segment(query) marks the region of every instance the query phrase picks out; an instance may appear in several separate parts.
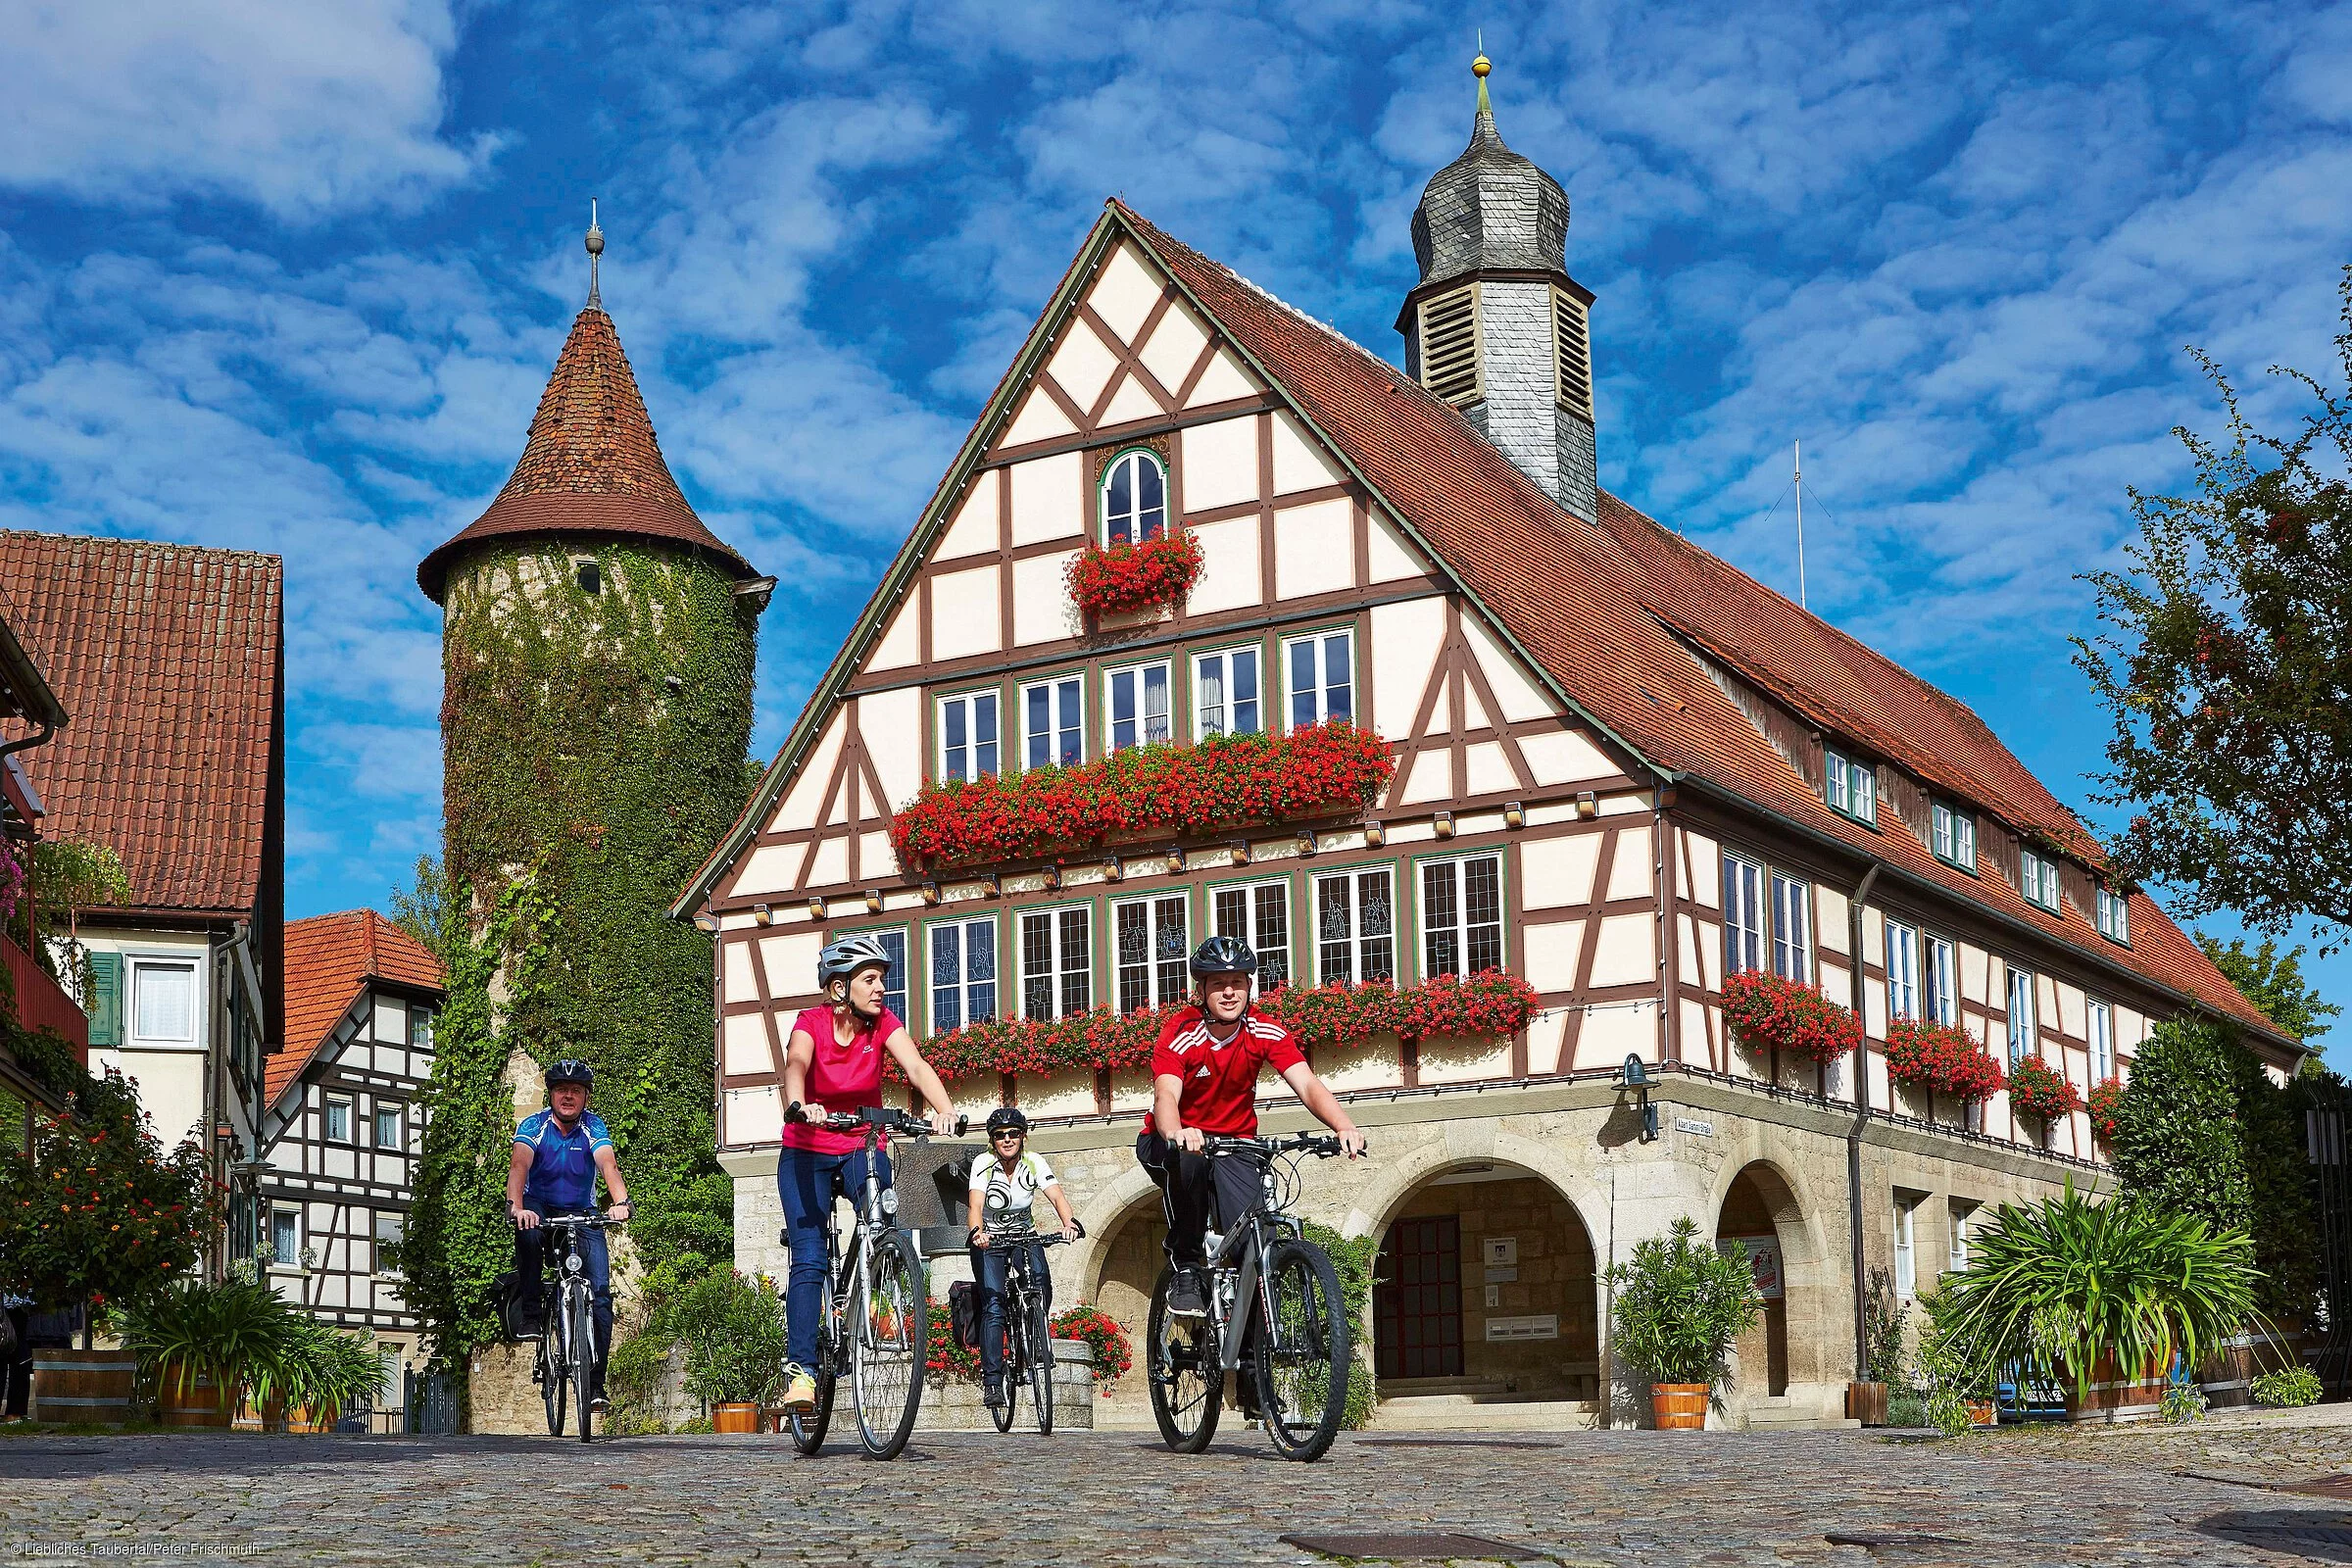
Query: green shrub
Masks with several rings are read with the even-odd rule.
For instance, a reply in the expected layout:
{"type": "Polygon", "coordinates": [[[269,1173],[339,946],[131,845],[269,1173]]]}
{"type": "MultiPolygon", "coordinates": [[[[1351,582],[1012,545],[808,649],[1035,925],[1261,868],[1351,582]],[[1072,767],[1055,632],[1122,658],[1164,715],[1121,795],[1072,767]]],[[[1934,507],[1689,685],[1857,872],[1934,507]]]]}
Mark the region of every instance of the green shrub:
{"type": "Polygon", "coordinates": [[[713,1270],[687,1287],[675,1303],[673,1321],[686,1352],[687,1392],[707,1405],[728,1402],[766,1402],[776,1391],[787,1345],[782,1303],[773,1291],[730,1269],[713,1270]]]}
{"type": "Polygon", "coordinates": [[[666,1375],[668,1358],[677,1342],[673,1334],[649,1328],[613,1344],[607,1360],[607,1389],[612,1405],[605,1426],[615,1435],[641,1435],[667,1431],[658,1409],[662,1381],[666,1375]]]}
{"type": "Polygon", "coordinates": [[[1910,1305],[1897,1297],[1888,1270],[1875,1267],[1870,1273],[1865,1308],[1868,1380],[1894,1386],[1903,1383],[1904,1339],[1910,1305]]]}
{"type": "Polygon", "coordinates": [[[1675,1220],[1670,1236],[1638,1243],[1629,1261],[1611,1265],[1604,1278],[1615,1288],[1616,1351],[1656,1384],[1714,1385],[1721,1380],[1733,1341],[1755,1325],[1763,1309],[1745,1254],[1731,1255],[1695,1239],[1696,1224],[1686,1215],[1675,1220]]]}
{"type": "Polygon", "coordinates": [[[1343,1305],[1352,1335],[1352,1349],[1347,1399],[1342,1419],[1343,1430],[1360,1430],[1369,1424],[1377,1404],[1377,1387],[1371,1360],[1370,1336],[1366,1324],[1379,1247],[1377,1238],[1370,1236],[1348,1238],[1319,1222],[1303,1221],[1301,1234],[1331,1256],[1341,1284],[1343,1305]]]}
{"type": "Polygon", "coordinates": [[[1962,1323],[1958,1298],[1946,1288],[1933,1288],[1917,1298],[1923,1314],[1917,1364],[1921,1388],[1922,1425],[1933,1425],[1948,1437],[1962,1435],[1972,1426],[1966,1405],[1993,1398],[1997,1385],[1996,1360],[1969,1325],[1962,1323]]]}
{"type": "Polygon", "coordinates": [[[2324,1388],[2316,1373],[2303,1365],[2257,1376],[2251,1380],[2250,1393],[2256,1404],[2269,1407],[2302,1407],[2317,1403],[2324,1396],[2324,1388]]]}
{"type": "Polygon", "coordinates": [[[2167,1383],[2160,1401],[2159,1420],[2169,1424],[2185,1424],[2203,1419],[2209,1403],[2202,1390],[2194,1381],[2175,1380],[2167,1383]]]}
{"type": "Polygon", "coordinates": [[[1887,1422],[1891,1428],[1923,1428],[1931,1425],[1927,1412],[1926,1401],[1921,1396],[1905,1392],[1891,1395],[1888,1401],[1887,1422]]]}

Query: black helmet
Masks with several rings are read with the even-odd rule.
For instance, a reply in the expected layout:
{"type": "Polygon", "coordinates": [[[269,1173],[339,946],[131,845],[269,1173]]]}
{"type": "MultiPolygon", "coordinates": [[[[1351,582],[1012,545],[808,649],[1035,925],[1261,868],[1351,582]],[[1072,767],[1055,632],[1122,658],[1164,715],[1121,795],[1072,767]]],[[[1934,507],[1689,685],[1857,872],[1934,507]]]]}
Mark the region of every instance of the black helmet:
{"type": "Polygon", "coordinates": [[[986,1124],[987,1135],[992,1141],[1001,1132],[1008,1129],[1026,1135],[1029,1130],[1029,1122],[1024,1112],[1016,1106],[1000,1106],[990,1112],[986,1124]]]}
{"type": "Polygon", "coordinates": [[[1255,975],[1258,965],[1257,956],[1247,943],[1235,937],[1220,935],[1211,937],[1200,945],[1191,957],[1190,970],[1193,975],[1237,974],[1255,975]]]}
{"type": "Polygon", "coordinates": [[[567,1057],[557,1061],[546,1069],[545,1084],[550,1090],[561,1084],[575,1084],[592,1091],[594,1084],[594,1071],[583,1059],[567,1057]]]}
{"type": "Polygon", "coordinates": [[[834,980],[850,978],[865,967],[890,968],[895,959],[873,933],[858,933],[838,939],[823,949],[818,957],[818,983],[820,990],[829,987],[834,980]]]}

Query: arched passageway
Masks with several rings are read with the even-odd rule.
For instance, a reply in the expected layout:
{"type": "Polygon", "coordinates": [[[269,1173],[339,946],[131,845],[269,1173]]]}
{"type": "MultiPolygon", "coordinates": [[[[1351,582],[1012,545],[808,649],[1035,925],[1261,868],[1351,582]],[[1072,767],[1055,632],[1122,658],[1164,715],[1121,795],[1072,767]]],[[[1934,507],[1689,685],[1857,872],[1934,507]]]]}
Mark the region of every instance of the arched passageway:
{"type": "Polygon", "coordinates": [[[1765,1305],[1760,1323],[1736,1343],[1737,1371],[1749,1392],[1777,1397],[1788,1394],[1790,1380],[1789,1334],[1789,1258],[1803,1253],[1802,1212],[1792,1190],[1774,1166],[1760,1160],[1742,1168],[1726,1191],[1715,1229],[1718,1246],[1742,1249],[1749,1258],[1765,1305]]]}

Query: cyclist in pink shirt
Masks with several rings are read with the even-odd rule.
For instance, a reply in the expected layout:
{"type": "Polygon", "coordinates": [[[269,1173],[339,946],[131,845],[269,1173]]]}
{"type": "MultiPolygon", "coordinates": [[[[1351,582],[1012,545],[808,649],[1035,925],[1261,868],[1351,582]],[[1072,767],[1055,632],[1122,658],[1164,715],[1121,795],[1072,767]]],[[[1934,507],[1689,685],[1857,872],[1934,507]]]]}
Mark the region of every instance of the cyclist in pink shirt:
{"type": "MultiPolygon", "coordinates": [[[[816,1354],[817,1323],[827,1283],[824,1225],[840,1193],[861,1191],[867,1175],[861,1138],[818,1127],[825,1115],[883,1105],[883,1061],[886,1054],[926,1102],[932,1126],[944,1132],[955,1118],[941,1080],[918,1053],[905,1024],[883,1004],[891,956],[874,936],[859,933],[830,944],[818,956],[818,980],[827,1004],[802,1011],[793,1023],[784,1071],[784,1100],[800,1102],[807,1120],[784,1126],[776,1175],[789,1237],[785,1408],[806,1411],[814,1408],[815,1382],[807,1369],[816,1354]]],[[[888,1156],[879,1152],[881,1184],[891,1183],[888,1156]]]]}

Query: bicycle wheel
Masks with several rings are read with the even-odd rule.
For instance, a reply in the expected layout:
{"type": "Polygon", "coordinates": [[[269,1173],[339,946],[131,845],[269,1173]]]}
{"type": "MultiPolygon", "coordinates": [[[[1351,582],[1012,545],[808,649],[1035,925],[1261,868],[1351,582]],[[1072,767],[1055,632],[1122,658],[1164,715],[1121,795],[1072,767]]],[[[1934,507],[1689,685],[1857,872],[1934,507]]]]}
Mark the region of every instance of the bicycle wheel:
{"type": "Polygon", "coordinates": [[[1214,1332],[1208,1318],[1177,1316],[1168,1310],[1167,1300],[1174,1270],[1163,1266],[1153,1292],[1148,1321],[1148,1385],[1153,1412],[1164,1442],[1176,1452],[1197,1453],[1205,1448],[1214,1435],[1220,1412],[1223,1379],[1216,1352],[1214,1332]]]}
{"type": "Polygon", "coordinates": [[[565,1426],[567,1379],[561,1349],[561,1326],[558,1312],[548,1309],[540,1339],[535,1376],[541,1385],[550,1436],[563,1437],[565,1426]]]}
{"type": "Polygon", "coordinates": [[[570,1369],[579,1439],[584,1444],[591,1441],[592,1416],[591,1402],[594,1380],[596,1343],[592,1293],[583,1285],[569,1293],[571,1327],[572,1364],[570,1369]]]}
{"type": "Polygon", "coordinates": [[[868,1452],[878,1458],[893,1458],[903,1449],[913,1427],[921,1396],[928,1346],[928,1306],[921,1272],[901,1237],[894,1233],[881,1236],[871,1246],[864,1272],[854,1298],[850,1324],[853,1393],[862,1441],[868,1452]]]}
{"type": "Polygon", "coordinates": [[[1000,1366],[1001,1403],[988,1411],[998,1431],[1002,1433],[1010,1431],[1016,1413],[1018,1395],[1024,1372],[1017,1335],[1010,1332],[1010,1320],[1015,1299],[1008,1291],[1006,1303],[1007,1331],[1004,1337],[1004,1348],[1000,1366]]]}
{"type": "Polygon", "coordinates": [[[1037,1428],[1041,1435],[1052,1435],[1054,1415],[1053,1378],[1054,1367],[1051,1330],[1043,1296],[1032,1296],[1027,1302],[1027,1319],[1022,1336],[1028,1341],[1027,1367],[1037,1428]]]}
{"type": "MultiPolygon", "coordinates": [[[[830,1322],[820,1322],[818,1350],[814,1366],[809,1369],[815,1388],[814,1405],[807,1412],[794,1411],[787,1415],[787,1430],[800,1453],[813,1455],[821,1448],[834,1405],[837,1383],[838,1352],[835,1329],[830,1322]]],[[[829,1319],[832,1313],[832,1298],[828,1289],[824,1310],[829,1319]]]]}
{"type": "Polygon", "coordinates": [[[1332,1446],[1346,1407],[1349,1370],[1350,1339],[1336,1269],[1319,1246],[1288,1239],[1272,1248],[1265,1274],[1273,1321],[1259,1324],[1254,1364],[1259,1411],[1269,1437],[1284,1457],[1306,1462],[1320,1458],[1332,1446]]]}

